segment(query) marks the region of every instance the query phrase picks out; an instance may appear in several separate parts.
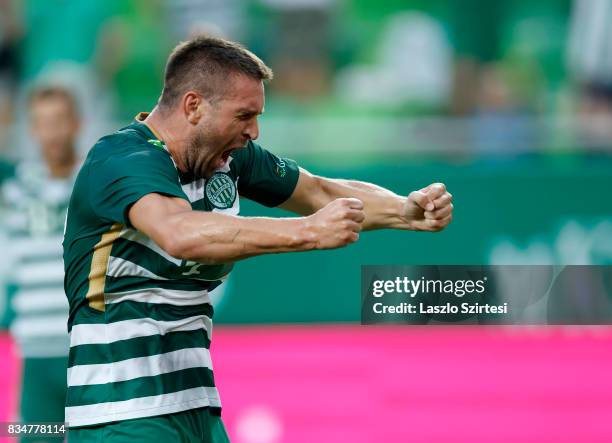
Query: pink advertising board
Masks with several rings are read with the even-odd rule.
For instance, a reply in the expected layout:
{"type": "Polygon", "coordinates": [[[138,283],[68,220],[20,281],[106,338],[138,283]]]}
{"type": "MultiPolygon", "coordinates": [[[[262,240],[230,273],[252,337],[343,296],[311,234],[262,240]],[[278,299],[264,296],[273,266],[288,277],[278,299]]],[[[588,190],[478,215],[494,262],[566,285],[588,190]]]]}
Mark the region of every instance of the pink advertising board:
{"type": "MultiPolygon", "coordinates": [[[[379,327],[348,325],[288,325],[282,326],[216,327],[212,344],[216,378],[222,396],[224,420],[233,443],[390,442],[534,442],[541,443],[612,442],[612,328],[542,327],[379,327]]],[[[16,404],[19,364],[10,340],[2,335],[0,342],[2,361],[0,420],[8,420],[16,404]]]]}

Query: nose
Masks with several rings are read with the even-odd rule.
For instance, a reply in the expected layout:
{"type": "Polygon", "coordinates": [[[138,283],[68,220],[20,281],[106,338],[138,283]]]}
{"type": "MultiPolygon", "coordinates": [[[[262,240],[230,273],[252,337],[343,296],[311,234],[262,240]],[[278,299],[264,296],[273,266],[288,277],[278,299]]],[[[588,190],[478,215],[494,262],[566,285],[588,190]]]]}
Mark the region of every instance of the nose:
{"type": "Polygon", "coordinates": [[[253,118],[245,128],[243,134],[244,137],[250,140],[255,140],[257,139],[259,135],[259,131],[258,122],[256,118],[253,118]]]}

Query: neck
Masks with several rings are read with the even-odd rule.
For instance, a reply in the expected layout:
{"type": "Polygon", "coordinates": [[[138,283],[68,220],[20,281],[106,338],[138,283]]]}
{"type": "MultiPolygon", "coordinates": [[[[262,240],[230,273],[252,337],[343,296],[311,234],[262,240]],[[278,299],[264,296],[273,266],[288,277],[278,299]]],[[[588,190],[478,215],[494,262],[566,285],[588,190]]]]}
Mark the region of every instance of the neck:
{"type": "Polygon", "coordinates": [[[155,107],[142,123],[145,123],[158,138],[163,141],[176,164],[179,170],[184,171],[186,170],[183,160],[180,154],[180,148],[184,142],[184,140],[179,134],[182,132],[175,129],[179,127],[173,114],[162,114],[158,107],[155,107]]]}

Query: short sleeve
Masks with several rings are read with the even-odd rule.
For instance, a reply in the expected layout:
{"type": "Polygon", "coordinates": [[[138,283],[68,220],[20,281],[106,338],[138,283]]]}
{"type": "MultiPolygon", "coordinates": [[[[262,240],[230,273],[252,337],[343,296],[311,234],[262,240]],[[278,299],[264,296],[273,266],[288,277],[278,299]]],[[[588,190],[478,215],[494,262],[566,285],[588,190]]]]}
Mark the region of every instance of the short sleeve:
{"type": "Polygon", "coordinates": [[[89,178],[90,200],[93,210],[97,216],[112,222],[118,222],[130,226],[128,215],[129,208],[141,198],[147,194],[154,193],[181,198],[189,201],[179,184],[178,175],[172,161],[166,152],[162,150],[146,148],[135,148],[134,152],[127,155],[109,157],[95,164],[90,170],[89,178]]]}
{"type": "Polygon", "coordinates": [[[299,168],[294,160],[278,157],[255,143],[249,142],[245,148],[234,152],[237,165],[238,183],[238,188],[240,195],[269,207],[278,206],[289,198],[295,189],[299,176],[299,168]]]}

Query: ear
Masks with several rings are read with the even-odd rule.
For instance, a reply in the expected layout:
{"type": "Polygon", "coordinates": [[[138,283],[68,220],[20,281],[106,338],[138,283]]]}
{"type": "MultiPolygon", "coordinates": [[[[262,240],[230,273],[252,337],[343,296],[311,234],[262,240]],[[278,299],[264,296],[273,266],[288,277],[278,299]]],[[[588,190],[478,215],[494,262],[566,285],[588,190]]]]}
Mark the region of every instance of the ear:
{"type": "Polygon", "coordinates": [[[197,124],[202,117],[203,103],[203,99],[200,95],[193,91],[189,91],[184,94],[182,102],[183,112],[190,124],[197,124]]]}

